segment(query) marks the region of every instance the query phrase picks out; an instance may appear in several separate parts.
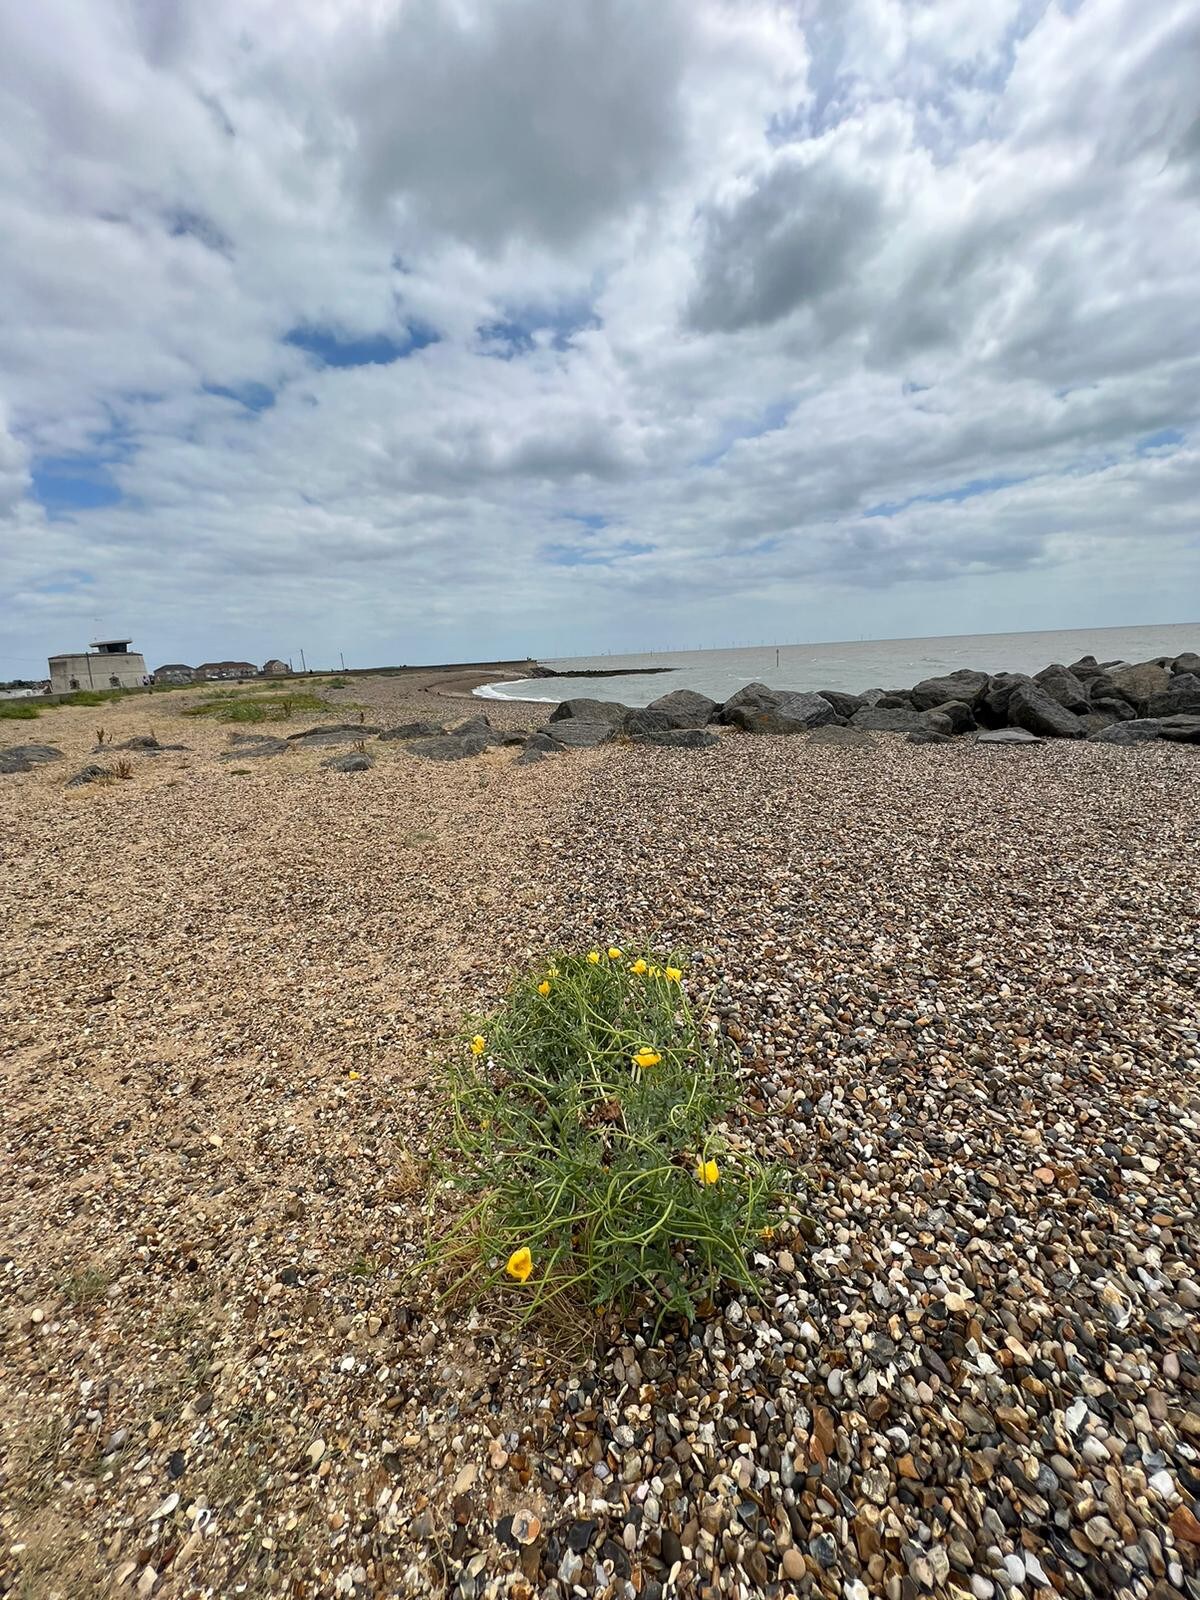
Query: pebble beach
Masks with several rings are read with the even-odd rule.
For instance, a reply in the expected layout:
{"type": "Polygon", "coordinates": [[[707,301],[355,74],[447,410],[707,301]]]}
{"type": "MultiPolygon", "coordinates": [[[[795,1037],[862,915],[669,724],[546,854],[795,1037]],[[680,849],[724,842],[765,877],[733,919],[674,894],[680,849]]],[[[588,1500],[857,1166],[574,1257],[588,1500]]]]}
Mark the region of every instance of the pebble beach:
{"type": "MultiPolygon", "coordinates": [[[[851,744],[723,731],[716,748],[692,751],[611,743],[520,770],[511,747],[441,766],[384,746],[369,771],[326,771],[316,749],[239,767],[224,727],[177,715],[187,695],[154,701],[158,737],[189,749],[137,756],[129,781],[68,791],[54,766],[1,778],[0,1007],[4,1181],[0,1188],[0,1593],[24,1596],[636,1597],[1049,1600],[1054,1596],[1200,1597],[1200,754],[1189,744],[912,745],[884,732],[851,744]],[[718,1297],[694,1323],[653,1334],[650,1321],[521,1330],[516,1286],[479,1311],[440,1307],[423,1260],[428,1163],[439,1133],[431,1069],[464,1017],[495,1004],[513,974],[551,949],[646,941],[684,954],[687,986],[737,1053],[744,1100],[725,1137],[787,1167],[783,1222],[757,1255],[758,1296],[718,1297]]],[[[343,692],[375,721],[446,714],[445,699],[381,678],[343,692]]],[[[62,707],[0,739],[46,738],[78,766],[91,752],[98,712],[62,707]]],[[[126,700],[102,711],[119,740],[147,731],[146,703],[126,700]]],[[[488,702],[496,726],[532,726],[529,707],[488,702]]]]}

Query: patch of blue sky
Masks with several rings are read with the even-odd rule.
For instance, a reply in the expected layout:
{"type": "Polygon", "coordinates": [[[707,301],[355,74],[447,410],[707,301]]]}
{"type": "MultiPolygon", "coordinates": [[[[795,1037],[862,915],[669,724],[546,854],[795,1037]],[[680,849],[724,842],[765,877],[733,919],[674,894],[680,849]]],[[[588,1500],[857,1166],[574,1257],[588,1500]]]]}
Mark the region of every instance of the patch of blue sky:
{"type": "Polygon", "coordinates": [[[122,491],[109,471],[108,462],[111,458],[99,453],[88,453],[61,457],[41,457],[34,461],[31,474],[33,494],[46,511],[51,520],[66,519],[76,512],[110,507],[121,501],[122,491]]]}
{"type": "Polygon", "coordinates": [[[168,210],[165,220],[172,238],[187,237],[193,238],[210,250],[230,258],[233,254],[232,242],[212,220],[202,214],[183,207],[168,210]]]}
{"type": "Polygon", "coordinates": [[[539,346],[545,346],[560,352],[568,349],[578,334],[602,325],[590,301],[574,300],[565,302],[553,308],[515,305],[507,307],[503,315],[477,327],[477,334],[487,353],[508,360],[529,353],[539,346]]]}
{"type": "Polygon", "coordinates": [[[899,501],[878,503],[866,509],[862,515],[868,517],[892,517],[916,504],[952,502],[956,503],[1018,485],[1029,480],[1027,475],[998,475],[971,480],[949,489],[918,494],[899,501]]]}
{"type": "Polygon", "coordinates": [[[564,520],[576,523],[594,532],[600,531],[608,526],[608,518],[601,513],[583,513],[570,511],[563,513],[564,520]]]}
{"type": "Polygon", "coordinates": [[[411,356],[417,351],[438,342],[437,332],[423,325],[415,323],[394,334],[385,332],[359,337],[343,335],[328,327],[313,325],[300,325],[288,331],[283,342],[305,352],[321,366],[348,368],[372,365],[388,365],[411,356]]]}
{"type": "Polygon", "coordinates": [[[592,549],[554,543],[543,547],[542,554],[551,564],[564,567],[601,566],[611,565],[623,559],[652,553],[654,545],[631,540],[627,540],[601,549],[592,549]]]}
{"type": "Polygon", "coordinates": [[[234,385],[204,384],[203,389],[205,393],[234,401],[253,413],[259,413],[274,406],[277,394],[269,386],[254,382],[244,384],[234,385]]]}
{"type": "Polygon", "coordinates": [[[793,406],[792,401],[777,401],[768,405],[753,419],[731,419],[722,424],[719,441],[713,449],[697,459],[695,465],[703,467],[712,466],[722,459],[734,445],[742,441],[755,439],[778,430],[786,425],[793,406]]]}
{"type": "Polygon", "coordinates": [[[1178,428],[1169,427],[1160,429],[1139,440],[1135,448],[1138,455],[1142,456],[1163,451],[1172,451],[1185,442],[1185,434],[1178,428]]]}

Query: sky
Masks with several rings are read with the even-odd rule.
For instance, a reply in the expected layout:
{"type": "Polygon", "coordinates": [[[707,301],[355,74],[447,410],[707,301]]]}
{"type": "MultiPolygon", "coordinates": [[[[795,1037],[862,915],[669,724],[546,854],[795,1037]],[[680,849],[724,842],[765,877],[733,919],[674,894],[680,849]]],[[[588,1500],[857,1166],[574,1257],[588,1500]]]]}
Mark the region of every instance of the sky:
{"type": "Polygon", "coordinates": [[[1200,16],[1191,0],[378,0],[0,0],[0,678],[44,672],[45,657],[105,635],[131,635],[150,663],[275,656],[349,666],[1197,620],[1200,605],[1200,16]]]}

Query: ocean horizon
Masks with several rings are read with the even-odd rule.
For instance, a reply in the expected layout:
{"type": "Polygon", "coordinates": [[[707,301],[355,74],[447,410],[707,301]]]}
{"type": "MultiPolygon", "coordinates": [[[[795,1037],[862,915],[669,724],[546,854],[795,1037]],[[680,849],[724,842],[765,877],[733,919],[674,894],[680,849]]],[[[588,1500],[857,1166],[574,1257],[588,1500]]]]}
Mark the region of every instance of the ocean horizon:
{"type": "Polygon", "coordinates": [[[1033,673],[1056,661],[1067,665],[1089,653],[1101,661],[1138,661],[1200,649],[1200,622],[1112,628],[1092,628],[751,647],[544,659],[541,665],[564,674],[599,673],[596,677],[553,676],[483,685],[473,691],[479,698],[554,704],[579,695],[642,707],[673,689],[688,687],[721,702],[749,681],[800,691],[835,689],[857,694],[873,688],[908,688],[921,679],[967,667],[991,672],[1008,671],[1033,673]]]}

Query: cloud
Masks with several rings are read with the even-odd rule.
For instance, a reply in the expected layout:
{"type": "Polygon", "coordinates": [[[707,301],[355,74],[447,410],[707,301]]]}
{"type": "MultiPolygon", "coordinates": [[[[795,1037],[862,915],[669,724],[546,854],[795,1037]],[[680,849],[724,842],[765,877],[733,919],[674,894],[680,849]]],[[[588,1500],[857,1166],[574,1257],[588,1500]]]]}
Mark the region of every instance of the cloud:
{"type": "Polygon", "coordinates": [[[917,0],[584,0],[215,0],[201,9],[109,0],[52,0],[12,13],[0,62],[0,295],[0,597],[14,623],[3,676],[89,634],[97,615],[162,659],[354,650],[377,662],[761,636],[993,628],[1177,615],[1200,584],[1195,520],[1200,362],[1187,340],[1200,273],[1196,83],[1200,24],[1188,3],[917,0]]]}

